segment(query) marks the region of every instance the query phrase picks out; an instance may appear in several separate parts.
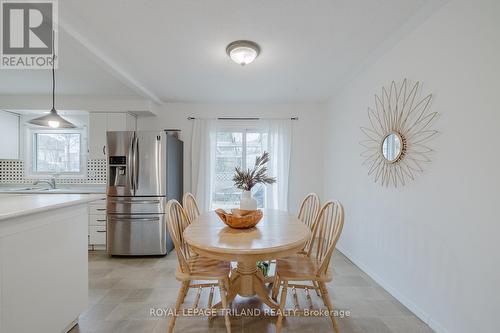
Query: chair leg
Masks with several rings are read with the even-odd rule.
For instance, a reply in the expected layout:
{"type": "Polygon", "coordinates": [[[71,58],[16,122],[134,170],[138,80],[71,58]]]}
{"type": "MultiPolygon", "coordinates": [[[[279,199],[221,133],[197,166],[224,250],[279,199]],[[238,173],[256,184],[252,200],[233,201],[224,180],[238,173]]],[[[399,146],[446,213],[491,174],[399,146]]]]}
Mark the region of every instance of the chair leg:
{"type": "Polygon", "coordinates": [[[281,282],[279,278],[278,274],[275,274],[275,278],[273,283],[271,296],[273,300],[277,301],[277,298],[279,291],[280,284],[281,282]]]}
{"type": "Polygon", "coordinates": [[[288,287],[288,281],[285,280],[281,292],[281,298],[279,308],[278,318],[276,324],[276,333],[280,333],[281,331],[282,325],[282,321],[284,317],[284,313],[286,304],[287,291],[288,287]]]}
{"type": "Polygon", "coordinates": [[[315,286],[315,291],[318,297],[322,297],[321,296],[319,289],[320,289],[318,285],[317,281],[312,281],[313,283],[314,288],[315,286]]]}
{"type": "Polygon", "coordinates": [[[339,333],[339,331],[337,323],[334,315],[333,314],[333,305],[331,301],[328,293],[327,288],[324,282],[319,282],[319,285],[323,301],[329,312],[329,315],[333,325],[334,331],[337,333],[339,333]]]}
{"type": "Polygon", "coordinates": [[[189,287],[189,281],[183,281],[180,289],[178,295],[175,306],[175,311],[174,316],[171,317],[170,320],[167,332],[172,333],[175,325],[177,315],[180,309],[181,304],[185,301],[184,300],[185,296],[189,287]]]}
{"type": "Polygon", "coordinates": [[[231,333],[231,328],[229,314],[229,309],[227,303],[227,298],[225,285],[230,283],[226,279],[224,280],[219,280],[219,284],[220,294],[222,306],[224,312],[225,322],[227,333],[231,333]]]}
{"type": "Polygon", "coordinates": [[[186,297],[189,290],[189,287],[191,283],[191,281],[187,281],[187,285],[185,289],[184,290],[183,296],[182,299],[182,303],[180,304],[184,304],[185,297],[186,297]]]}

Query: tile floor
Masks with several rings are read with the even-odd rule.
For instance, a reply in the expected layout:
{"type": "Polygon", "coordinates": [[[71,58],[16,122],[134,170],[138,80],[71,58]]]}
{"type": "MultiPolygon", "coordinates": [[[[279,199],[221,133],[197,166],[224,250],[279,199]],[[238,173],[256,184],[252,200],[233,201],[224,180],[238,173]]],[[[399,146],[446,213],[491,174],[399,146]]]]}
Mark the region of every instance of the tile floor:
{"type": "MultiPolygon", "coordinates": [[[[174,277],[177,261],[174,253],[164,257],[144,258],[111,258],[101,251],[90,251],[89,256],[89,309],[80,316],[79,324],[70,333],[121,333],[148,333],[167,332],[168,316],[150,316],[150,309],[173,309],[180,284],[174,277]]],[[[330,294],[335,307],[339,310],[349,311],[351,316],[337,319],[342,333],[426,333],[434,332],[338,251],[334,256],[332,267],[334,279],[329,285],[330,294]]],[[[178,317],[174,332],[190,333],[207,332],[226,332],[223,318],[217,318],[211,321],[204,317],[178,317]]],[[[290,317],[284,320],[282,332],[333,332],[330,320],[324,317],[314,318],[290,317]]],[[[275,317],[232,317],[232,332],[256,332],[260,333],[275,332],[275,317]]],[[[234,309],[265,308],[256,298],[238,298],[233,303],[234,309]]],[[[193,289],[188,295],[185,303],[188,307],[192,305],[195,294],[193,289]]],[[[200,305],[207,304],[208,290],[202,293],[200,305]]],[[[312,292],[313,302],[316,306],[322,305],[321,300],[312,292]]],[[[299,295],[299,304],[306,305],[303,296],[299,295]]],[[[293,303],[287,306],[293,309],[293,303]]],[[[292,303],[292,297],[288,297],[292,303]]]]}

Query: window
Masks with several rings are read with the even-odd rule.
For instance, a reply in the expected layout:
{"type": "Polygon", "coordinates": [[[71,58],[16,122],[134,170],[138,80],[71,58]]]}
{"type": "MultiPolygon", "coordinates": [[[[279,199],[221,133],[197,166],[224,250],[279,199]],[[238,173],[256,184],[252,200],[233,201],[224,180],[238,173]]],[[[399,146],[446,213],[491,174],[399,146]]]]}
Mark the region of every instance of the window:
{"type": "Polygon", "coordinates": [[[290,164],[292,128],[290,119],[223,119],[195,119],[193,126],[192,145],[191,181],[192,190],[196,195],[200,208],[205,211],[220,208],[227,209],[239,207],[241,195],[241,190],[235,188],[232,180],[235,172],[235,167],[246,169],[253,167],[257,156],[266,150],[270,155],[270,162],[268,166],[268,175],[277,179],[276,184],[256,186],[252,189],[252,196],[256,199],[258,207],[268,209],[274,209],[287,210],[288,202],[289,164],[290,164]]]}
{"type": "Polygon", "coordinates": [[[80,157],[81,135],[78,133],[34,133],[34,153],[35,157],[33,166],[34,168],[34,172],[41,173],[80,173],[81,171],[80,157]]]}
{"type": "MultiPolygon", "coordinates": [[[[256,157],[262,153],[267,145],[267,134],[254,130],[247,129],[237,130],[232,129],[230,130],[218,130],[216,137],[215,174],[211,204],[212,208],[222,208],[226,209],[238,207],[241,195],[241,190],[235,188],[232,179],[234,175],[235,166],[245,169],[253,167],[256,157]]],[[[265,208],[265,195],[266,188],[259,184],[252,189],[252,193],[257,202],[259,208],[265,208]]]]}
{"type": "Polygon", "coordinates": [[[27,132],[27,136],[26,159],[28,162],[26,169],[28,175],[33,177],[40,176],[60,175],[63,177],[82,177],[86,174],[85,164],[86,164],[84,151],[84,138],[82,129],[71,129],[49,130],[34,128],[30,128],[27,132]]]}

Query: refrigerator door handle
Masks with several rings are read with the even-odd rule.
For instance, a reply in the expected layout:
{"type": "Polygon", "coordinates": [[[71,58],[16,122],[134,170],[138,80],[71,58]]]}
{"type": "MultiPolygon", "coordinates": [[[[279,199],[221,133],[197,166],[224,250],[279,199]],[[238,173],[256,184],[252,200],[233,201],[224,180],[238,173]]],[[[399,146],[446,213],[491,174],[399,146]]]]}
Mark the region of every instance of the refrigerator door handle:
{"type": "Polygon", "coordinates": [[[157,185],[157,191],[160,192],[161,190],[161,183],[160,185],[161,179],[161,175],[162,163],[164,163],[165,162],[161,160],[161,148],[162,150],[161,141],[161,136],[157,134],[156,141],[156,163],[158,167],[156,168],[157,174],[156,173],[157,185]]]}
{"type": "Polygon", "coordinates": [[[134,164],[134,178],[135,176],[134,191],[135,191],[138,189],[139,185],[139,161],[138,157],[139,145],[139,138],[137,137],[135,137],[134,148],[133,152],[134,156],[133,160],[134,164]]]}
{"type": "Polygon", "coordinates": [[[132,188],[132,192],[135,196],[134,177],[135,172],[134,153],[134,144],[135,136],[134,138],[133,136],[131,145],[129,147],[129,151],[128,153],[129,157],[129,161],[131,160],[131,162],[129,162],[130,168],[129,175],[129,180],[132,188]]]}
{"type": "Polygon", "coordinates": [[[160,200],[112,200],[108,199],[109,204],[110,203],[121,204],[159,204],[160,202],[160,200]]]}
{"type": "Polygon", "coordinates": [[[124,221],[137,221],[144,222],[148,221],[152,222],[159,221],[160,219],[159,217],[145,218],[124,217],[123,216],[117,217],[116,217],[108,216],[108,220],[109,222],[124,221]]]}

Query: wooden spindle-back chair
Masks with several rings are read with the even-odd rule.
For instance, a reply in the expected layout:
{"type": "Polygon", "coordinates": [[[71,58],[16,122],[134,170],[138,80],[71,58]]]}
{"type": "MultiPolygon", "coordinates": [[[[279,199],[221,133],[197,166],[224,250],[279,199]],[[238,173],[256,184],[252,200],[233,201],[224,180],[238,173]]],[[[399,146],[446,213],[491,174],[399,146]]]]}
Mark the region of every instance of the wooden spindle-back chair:
{"type": "MultiPolygon", "coordinates": [[[[308,226],[312,232],[315,220],[319,210],[320,206],[320,201],[319,196],[315,193],[309,193],[302,201],[299,208],[298,219],[308,226]]],[[[309,246],[311,242],[309,239],[300,253],[306,253],[309,246]]],[[[268,282],[274,283],[275,276],[270,276],[266,278],[267,283],[268,282]]],[[[268,261],[268,266],[271,267],[276,262],[273,260],[268,261]]]]}
{"type": "MultiPolygon", "coordinates": [[[[226,294],[229,282],[230,263],[212,259],[196,255],[191,249],[185,240],[183,234],[185,229],[189,226],[190,222],[185,211],[178,201],[174,200],[170,200],[167,204],[166,210],[167,214],[167,227],[174,244],[179,265],[175,275],[177,280],[181,281],[182,285],[177,298],[175,306],[175,314],[179,313],[180,308],[183,303],[187,293],[190,288],[197,289],[194,307],[197,307],[199,302],[201,293],[203,288],[210,288],[210,294],[208,300],[208,308],[212,307],[211,303],[213,298],[214,288],[219,286],[222,307],[227,310],[226,294]],[[215,283],[208,283],[192,284],[192,280],[199,280],[218,281],[215,283]]],[[[230,333],[231,329],[228,311],[224,311],[226,328],[227,332],[230,333]]],[[[175,325],[176,315],[171,317],[169,324],[168,332],[171,333],[175,325]]]]}
{"type": "MultiPolygon", "coordinates": [[[[312,233],[314,225],[318,213],[320,208],[320,201],[319,196],[315,193],[309,193],[303,200],[300,207],[298,217],[299,221],[300,220],[310,228],[312,233]]],[[[305,253],[310,246],[311,240],[309,240],[304,247],[303,252],[305,253]]]]}
{"type": "Polygon", "coordinates": [[[344,222],[344,214],[342,205],[336,201],[329,201],[323,205],[318,214],[315,222],[311,244],[306,254],[298,254],[294,256],[283,259],[278,259],[276,267],[276,282],[273,288],[273,296],[276,300],[277,292],[281,286],[280,310],[276,326],[276,332],[280,332],[281,328],[288,289],[292,287],[294,294],[294,301],[297,308],[299,306],[296,295],[296,289],[304,289],[311,304],[309,292],[310,289],[318,289],[321,297],[329,312],[335,333],[339,330],[333,312],[333,307],[325,284],[333,279],[329,270],[331,258],[337,242],[341,234],[344,222]],[[297,284],[291,284],[290,281],[311,281],[313,285],[297,284]]]}
{"type": "Polygon", "coordinates": [[[194,219],[198,217],[200,214],[199,208],[196,200],[193,194],[192,194],[188,192],[184,194],[182,201],[182,205],[184,209],[185,210],[190,223],[194,221],[194,219]]]}

